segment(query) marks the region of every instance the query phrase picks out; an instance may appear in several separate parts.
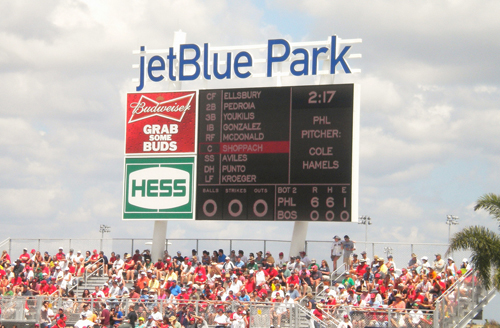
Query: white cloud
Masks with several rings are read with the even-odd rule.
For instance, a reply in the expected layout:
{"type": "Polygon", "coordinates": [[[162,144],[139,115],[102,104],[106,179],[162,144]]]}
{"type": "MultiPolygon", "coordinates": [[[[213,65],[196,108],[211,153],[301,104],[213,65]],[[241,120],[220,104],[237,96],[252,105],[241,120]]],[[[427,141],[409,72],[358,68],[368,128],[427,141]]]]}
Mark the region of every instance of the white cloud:
{"type": "MultiPolygon", "coordinates": [[[[82,1],[64,0],[42,4],[19,0],[0,2],[0,11],[10,13],[0,20],[0,167],[0,203],[6,228],[15,232],[24,225],[49,219],[54,228],[40,227],[44,236],[98,236],[98,225],[104,223],[113,226],[112,236],[152,237],[153,222],[122,222],[121,212],[125,94],[134,91],[137,70],[130,67],[139,61],[131,52],[144,45],[151,49],[168,48],[173,42],[173,32],[180,29],[187,33],[187,42],[217,46],[265,43],[270,38],[288,38],[293,41],[322,40],[335,33],[342,38],[362,38],[364,43],[353,46],[353,52],[363,54],[363,58],[351,61],[363,70],[359,75],[335,77],[336,83],[353,82],[361,84],[361,178],[360,211],[372,216],[376,224],[369,229],[395,240],[446,241],[447,231],[444,216],[452,211],[466,223],[486,220],[484,213],[472,212],[469,205],[483,192],[498,192],[500,159],[498,62],[500,22],[496,17],[500,4],[493,1],[390,2],[386,1],[339,2],[291,0],[251,2],[177,0],[147,3],[139,1],[82,1]]],[[[292,225],[283,223],[170,222],[167,237],[260,238],[290,239],[292,225]]],[[[308,237],[331,240],[332,233],[344,231],[361,241],[365,231],[356,224],[311,224],[308,237]]],[[[190,88],[273,84],[275,80],[263,79],[259,81],[228,81],[210,84],[199,82],[184,85],[190,88]]],[[[314,79],[288,79],[284,83],[314,83],[314,79]]],[[[151,88],[166,89],[166,84],[151,84],[151,88]]]]}

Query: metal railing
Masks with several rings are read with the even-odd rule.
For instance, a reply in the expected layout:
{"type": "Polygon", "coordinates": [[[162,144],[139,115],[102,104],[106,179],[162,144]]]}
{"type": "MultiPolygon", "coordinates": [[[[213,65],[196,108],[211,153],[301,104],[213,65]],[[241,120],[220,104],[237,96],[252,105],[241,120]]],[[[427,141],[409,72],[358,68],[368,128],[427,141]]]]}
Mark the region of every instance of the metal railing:
{"type": "MultiPolygon", "coordinates": [[[[7,238],[0,246],[7,248],[12,259],[16,258],[17,254],[21,254],[24,247],[30,248],[55,254],[59,247],[63,247],[65,251],[71,248],[85,250],[85,249],[99,248],[102,240],[102,250],[108,255],[113,251],[120,254],[125,253],[133,254],[136,249],[142,249],[150,248],[151,238],[80,239],[76,238],[60,239],[33,239],[7,238]]],[[[167,238],[166,243],[166,250],[173,254],[179,250],[184,254],[191,254],[191,250],[196,249],[199,255],[203,250],[208,250],[211,254],[213,250],[224,249],[227,255],[232,250],[244,249],[246,257],[251,252],[263,251],[264,255],[268,249],[276,259],[279,252],[284,252],[284,258],[289,260],[289,256],[298,254],[288,254],[290,240],[248,239],[231,239],[197,238],[190,239],[180,238],[167,238]]],[[[431,259],[433,254],[438,253],[445,254],[449,244],[437,243],[409,243],[387,242],[356,242],[357,249],[367,249],[368,257],[372,259],[376,255],[380,257],[385,257],[389,254],[393,255],[398,268],[406,267],[412,253],[416,253],[419,258],[426,255],[431,259]]],[[[304,249],[310,258],[328,259],[332,242],[328,240],[307,240],[304,244],[304,249]]],[[[458,263],[461,258],[470,256],[470,252],[457,252],[454,254],[458,263]]]]}
{"type": "Polygon", "coordinates": [[[494,297],[496,292],[494,289],[486,290],[480,280],[477,271],[470,270],[461,277],[451,286],[436,300],[435,305],[436,309],[439,313],[440,326],[445,327],[464,327],[477,313],[485,305],[494,297]]]}
{"type": "Polygon", "coordinates": [[[159,314],[162,318],[166,316],[175,315],[180,311],[202,317],[210,325],[214,325],[214,320],[217,309],[222,308],[226,312],[235,312],[241,305],[246,312],[252,327],[267,327],[271,325],[294,328],[298,328],[301,320],[305,318],[320,322],[311,312],[297,304],[253,302],[240,302],[234,301],[230,302],[212,301],[195,301],[134,299],[125,298],[121,299],[109,299],[105,300],[89,297],[89,299],[60,297],[22,297],[4,297],[0,299],[1,312],[0,319],[1,323],[25,323],[29,324],[40,322],[42,305],[45,300],[49,301],[49,307],[55,315],[60,308],[67,318],[67,322],[71,324],[79,320],[84,304],[88,306],[87,310],[95,314],[99,317],[104,305],[112,311],[121,311],[125,317],[131,305],[139,317],[147,318],[151,315],[159,314]]]}
{"type": "Polygon", "coordinates": [[[389,308],[375,308],[353,307],[338,307],[334,309],[334,317],[339,321],[343,321],[343,317],[347,314],[354,327],[365,327],[369,326],[374,327],[384,327],[391,328],[406,327],[437,328],[439,323],[436,317],[436,311],[428,310],[421,310],[417,309],[413,310],[400,310],[389,308]]]}

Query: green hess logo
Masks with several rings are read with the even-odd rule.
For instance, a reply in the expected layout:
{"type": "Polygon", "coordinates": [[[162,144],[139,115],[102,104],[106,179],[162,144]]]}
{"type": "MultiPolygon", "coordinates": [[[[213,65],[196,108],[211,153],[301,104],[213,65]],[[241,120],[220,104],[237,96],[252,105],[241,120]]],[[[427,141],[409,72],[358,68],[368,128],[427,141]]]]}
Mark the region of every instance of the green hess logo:
{"type": "Polygon", "coordinates": [[[190,157],[183,157],[181,158],[127,158],[125,164],[125,176],[124,219],[193,219],[193,186],[194,158],[190,157]]]}

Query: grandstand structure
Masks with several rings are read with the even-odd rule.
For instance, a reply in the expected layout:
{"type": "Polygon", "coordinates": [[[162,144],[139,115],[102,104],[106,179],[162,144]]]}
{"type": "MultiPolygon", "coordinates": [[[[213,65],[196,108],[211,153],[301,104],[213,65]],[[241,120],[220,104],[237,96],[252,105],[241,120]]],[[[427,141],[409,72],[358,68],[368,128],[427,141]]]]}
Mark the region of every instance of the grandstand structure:
{"type": "MultiPolygon", "coordinates": [[[[447,244],[356,243],[356,256],[369,258],[370,268],[376,273],[372,282],[355,275],[367,261],[350,258],[351,264],[342,264],[322,276],[318,284],[313,286],[312,277],[301,276],[303,268],[296,270],[300,280],[294,300],[290,301],[290,282],[280,270],[276,276],[261,273],[281,267],[288,269],[303,265],[312,273],[313,259],[319,264],[325,259],[331,267],[330,254],[331,241],[306,241],[301,256],[290,261],[290,256],[281,255],[281,250],[288,249],[290,241],[238,239],[215,240],[203,239],[166,239],[166,252],[161,261],[153,261],[150,271],[143,266],[146,261],[145,251],[149,244],[148,239],[7,239],[0,243],[0,249],[9,254],[11,265],[7,264],[2,254],[2,267],[9,279],[9,287],[2,282],[2,295],[0,301],[0,322],[7,327],[17,324],[31,326],[43,322],[44,313],[49,307],[56,317],[61,312],[69,325],[74,325],[85,311],[95,314],[93,320],[97,322],[104,308],[119,312],[122,318],[126,318],[131,308],[142,318],[156,320],[156,326],[167,325],[173,316],[185,327],[217,326],[222,317],[232,327],[291,327],[338,327],[347,319],[352,328],[363,327],[464,327],[495,297],[495,291],[484,289],[474,269],[465,262],[467,254],[452,254],[456,259],[465,259],[455,272],[434,274],[430,268],[435,264],[420,263],[422,271],[412,276],[411,257],[417,254],[423,258],[445,253],[447,244]],[[59,270],[67,272],[68,261],[57,261],[56,255],[71,249],[75,252],[95,249],[103,252],[107,259],[97,255],[96,261],[87,263],[80,272],[76,272],[64,289],[59,288],[46,294],[39,280],[51,280],[59,270]],[[128,276],[125,269],[120,272],[106,271],[103,264],[110,261],[112,251],[126,258],[136,255],[142,261],[136,261],[128,276]],[[15,264],[17,259],[32,250],[53,255],[50,263],[40,264],[35,261],[15,264]],[[247,288],[246,282],[259,278],[259,274],[264,275],[264,282],[254,284],[248,298],[241,298],[241,290],[247,288]],[[36,274],[24,274],[35,266],[43,268],[48,264],[50,274],[39,279],[36,274]],[[154,264],[161,262],[174,268],[173,261],[178,261],[178,276],[166,269],[154,269],[154,264]],[[425,288],[415,282],[422,283],[425,276],[431,279],[424,297],[415,296],[415,290],[425,288]],[[205,268],[206,280],[196,280],[197,272],[188,267],[198,262],[202,264],[195,269],[205,268]],[[374,258],[378,258],[381,265],[394,266],[381,281],[380,268],[374,258]],[[240,271],[236,267],[238,251],[243,251],[246,263],[240,271]],[[221,250],[228,260],[214,262],[212,250],[221,250]],[[249,267],[251,252],[263,266],[255,269],[249,267]],[[207,266],[203,266],[203,250],[208,250],[211,258],[207,266]],[[128,292],[118,295],[110,292],[114,285],[128,292]],[[24,295],[23,283],[34,293],[24,295]],[[175,295],[171,288],[176,284],[180,292],[175,295]],[[437,292],[432,291],[444,283],[446,287],[437,292]],[[394,306],[400,301],[404,302],[404,307],[394,306]],[[140,280],[144,275],[149,283],[140,280]],[[151,283],[158,280],[157,286],[151,283]]],[[[447,264],[447,268],[452,267],[452,261],[447,264]]]]}

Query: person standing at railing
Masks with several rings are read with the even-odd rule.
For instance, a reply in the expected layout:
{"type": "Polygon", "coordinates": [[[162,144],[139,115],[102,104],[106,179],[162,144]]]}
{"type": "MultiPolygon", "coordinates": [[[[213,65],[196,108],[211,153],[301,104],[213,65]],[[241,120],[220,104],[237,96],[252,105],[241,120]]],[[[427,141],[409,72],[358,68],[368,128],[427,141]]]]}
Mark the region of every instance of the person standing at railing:
{"type": "Polygon", "coordinates": [[[349,236],[345,234],[344,239],[341,243],[341,248],[343,251],[343,263],[346,265],[346,269],[349,269],[351,262],[351,256],[353,252],[355,249],[354,241],[350,240],[349,236]]]}

